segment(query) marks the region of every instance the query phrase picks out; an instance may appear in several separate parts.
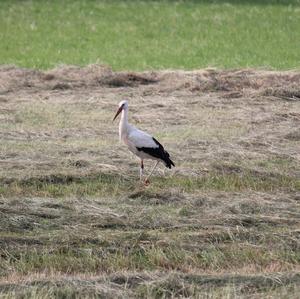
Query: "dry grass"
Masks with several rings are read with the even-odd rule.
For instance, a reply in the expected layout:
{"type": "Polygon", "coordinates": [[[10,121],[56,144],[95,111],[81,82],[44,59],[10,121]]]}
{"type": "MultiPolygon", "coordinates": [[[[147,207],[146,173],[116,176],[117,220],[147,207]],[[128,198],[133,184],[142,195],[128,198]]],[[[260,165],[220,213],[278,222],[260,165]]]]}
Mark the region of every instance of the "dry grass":
{"type": "Polygon", "coordinates": [[[296,298],[299,291],[299,229],[300,219],[299,144],[300,117],[299,94],[300,73],[296,72],[276,72],[251,70],[175,72],[116,73],[103,66],[93,65],[85,68],[63,67],[46,72],[17,69],[13,67],[0,67],[0,164],[0,297],[51,298],[62,296],[66,298],[83,297],[150,297],[247,298],[251,296],[255,298],[296,298]],[[138,173],[138,161],[118,143],[117,124],[111,122],[118,101],[127,97],[130,102],[130,117],[133,123],[158,137],[174,158],[177,167],[171,172],[159,168],[148,189],[137,185],[138,173]]]}

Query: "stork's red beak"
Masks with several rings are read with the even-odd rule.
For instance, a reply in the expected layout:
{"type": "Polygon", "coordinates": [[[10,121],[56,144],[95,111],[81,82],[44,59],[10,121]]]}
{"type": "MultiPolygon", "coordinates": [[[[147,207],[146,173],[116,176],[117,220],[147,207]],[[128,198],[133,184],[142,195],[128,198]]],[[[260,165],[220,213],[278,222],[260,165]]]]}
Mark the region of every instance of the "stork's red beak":
{"type": "Polygon", "coordinates": [[[119,107],[119,108],[114,118],[113,117],[113,122],[121,112],[123,107],[119,107]]]}

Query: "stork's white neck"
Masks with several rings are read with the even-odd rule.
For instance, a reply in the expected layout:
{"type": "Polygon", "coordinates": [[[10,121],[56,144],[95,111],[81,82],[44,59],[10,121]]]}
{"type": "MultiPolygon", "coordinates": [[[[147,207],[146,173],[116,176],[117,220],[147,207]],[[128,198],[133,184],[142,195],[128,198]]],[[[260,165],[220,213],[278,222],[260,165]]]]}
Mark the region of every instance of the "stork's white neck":
{"type": "Polygon", "coordinates": [[[119,124],[119,136],[120,140],[122,140],[126,139],[129,132],[128,133],[129,128],[128,119],[128,108],[127,110],[126,108],[122,110],[121,118],[119,124]]]}

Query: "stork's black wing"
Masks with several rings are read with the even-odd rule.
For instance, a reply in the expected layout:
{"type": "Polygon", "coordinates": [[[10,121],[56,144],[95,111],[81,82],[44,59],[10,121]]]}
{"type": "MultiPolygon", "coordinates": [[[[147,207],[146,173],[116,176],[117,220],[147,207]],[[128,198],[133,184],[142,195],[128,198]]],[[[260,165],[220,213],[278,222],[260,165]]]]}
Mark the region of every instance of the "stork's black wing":
{"type": "Polygon", "coordinates": [[[153,141],[159,146],[157,147],[137,147],[138,152],[139,151],[142,151],[155,158],[161,159],[164,163],[165,163],[166,167],[170,168],[175,165],[171,159],[170,160],[170,156],[168,152],[164,150],[164,148],[156,139],[152,137],[153,141]]]}

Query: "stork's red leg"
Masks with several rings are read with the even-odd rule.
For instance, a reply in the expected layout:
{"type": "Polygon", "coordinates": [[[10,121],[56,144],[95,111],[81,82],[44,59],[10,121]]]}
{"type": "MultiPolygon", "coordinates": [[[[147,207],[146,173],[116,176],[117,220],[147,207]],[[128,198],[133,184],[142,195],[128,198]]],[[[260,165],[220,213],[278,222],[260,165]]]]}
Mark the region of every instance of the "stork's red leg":
{"type": "Polygon", "coordinates": [[[142,181],[143,174],[144,170],[144,164],[142,159],[141,158],[140,171],[140,181],[142,181]]]}

